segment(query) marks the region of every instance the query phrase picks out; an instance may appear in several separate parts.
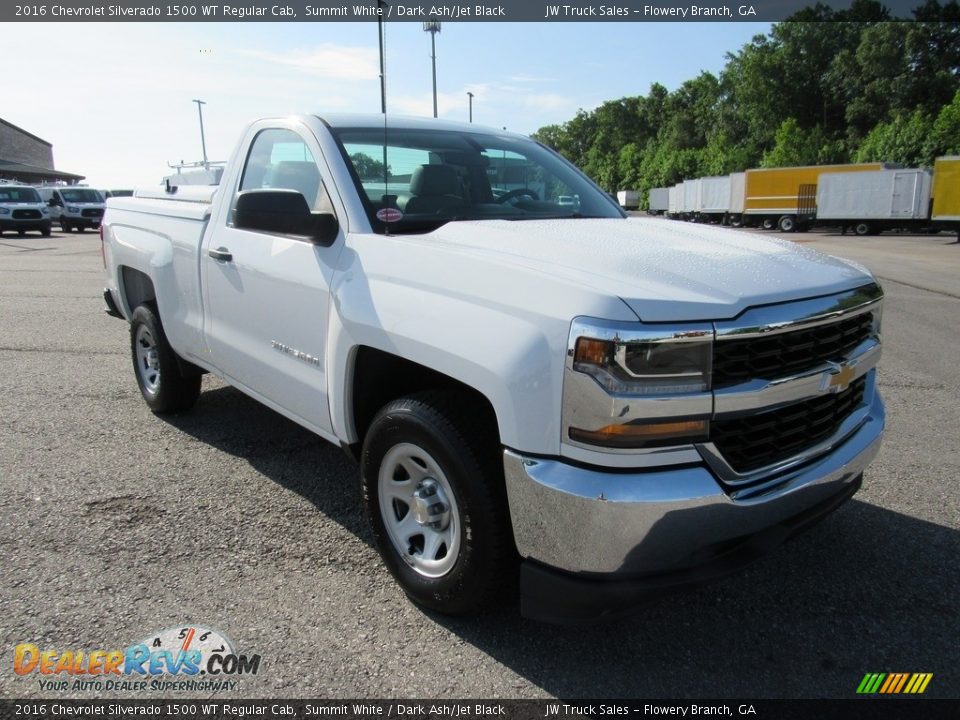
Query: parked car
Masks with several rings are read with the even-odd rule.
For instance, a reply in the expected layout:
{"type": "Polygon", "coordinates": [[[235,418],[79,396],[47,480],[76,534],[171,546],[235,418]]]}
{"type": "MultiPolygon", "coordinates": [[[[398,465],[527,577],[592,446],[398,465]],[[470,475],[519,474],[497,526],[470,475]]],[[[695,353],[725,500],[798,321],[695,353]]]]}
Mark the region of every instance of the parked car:
{"type": "Polygon", "coordinates": [[[580,621],[619,611],[655,595],[731,572],[833,510],[857,491],[884,433],[884,407],[877,388],[882,290],[864,267],[799,246],[713,226],[677,229],[654,218],[627,217],[614,200],[558,154],[521,135],[438,120],[329,115],[258,120],[243,133],[218,187],[175,186],[110,200],[102,231],[108,312],[129,322],[133,374],[146,404],[156,413],[185,412],[200,398],[202,373],[212,373],[359,459],[362,499],[377,548],[396,581],[413,601],[445,613],[473,613],[512,591],[513,571],[519,561],[521,611],[544,621],[580,621]],[[577,198],[576,208],[547,197],[577,198]]]}
{"type": "Polygon", "coordinates": [[[49,209],[33,187],[16,184],[0,184],[0,235],[4,231],[13,230],[22,235],[29,231],[36,231],[45,237],[51,235],[51,222],[49,209]]]}
{"type": "Polygon", "coordinates": [[[58,187],[41,187],[36,190],[49,206],[52,220],[59,223],[63,232],[69,232],[75,229],[81,233],[88,228],[99,228],[105,209],[104,198],[98,190],[86,187],[68,186],[58,187]]]}

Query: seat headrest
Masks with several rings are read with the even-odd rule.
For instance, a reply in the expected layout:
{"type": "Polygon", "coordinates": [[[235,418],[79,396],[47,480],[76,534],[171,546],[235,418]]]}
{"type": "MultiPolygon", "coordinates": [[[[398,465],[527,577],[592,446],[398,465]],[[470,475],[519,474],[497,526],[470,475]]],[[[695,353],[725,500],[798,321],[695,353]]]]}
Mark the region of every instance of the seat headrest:
{"type": "Polygon", "coordinates": [[[320,176],[316,164],[310,161],[281,161],[274,167],[270,183],[272,187],[277,188],[297,190],[303,195],[311,207],[316,199],[320,181],[320,176]]]}
{"type": "Polygon", "coordinates": [[[433,164],[418,166],[413,173],[410,184],[410,191],[417,196],[433,195],[460,195],[460,184],[455,168],[449,165],[433,164]]]}

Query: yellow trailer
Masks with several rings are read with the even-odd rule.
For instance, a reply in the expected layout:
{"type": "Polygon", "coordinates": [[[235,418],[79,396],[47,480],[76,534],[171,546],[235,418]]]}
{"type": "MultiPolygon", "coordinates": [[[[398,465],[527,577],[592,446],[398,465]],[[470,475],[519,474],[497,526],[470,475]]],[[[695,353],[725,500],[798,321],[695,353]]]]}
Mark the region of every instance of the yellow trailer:
{"type": "Polygon", "coordinates": [[[782,231],[789,232],[807,227],[815,218],[815,201],[817,184],[821,173],[856,172],[886,169],[888,165],[883,163],[847,164],[754,169],[746,170],[744,184],[743,223],[749,225],[761,225],[768,230],[777,227],[782,231]]]}
{"type": "Polygon", "coordinates": [[[946,156],[935,159],[932,189],[933,200],[931,216],[931,220],[936,222],[953,221],[960,221],[960,156],[946,156]]]}

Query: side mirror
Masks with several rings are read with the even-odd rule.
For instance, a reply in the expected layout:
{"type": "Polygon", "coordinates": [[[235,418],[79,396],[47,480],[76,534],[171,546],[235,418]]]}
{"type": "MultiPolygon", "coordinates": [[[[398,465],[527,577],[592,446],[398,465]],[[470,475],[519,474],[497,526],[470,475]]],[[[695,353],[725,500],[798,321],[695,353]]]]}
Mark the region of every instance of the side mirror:
{"type": "Polygon", "coordinates": [[[48,206],[53,207],[57,204],[55,199],[53,198],[52,198],[47,202],[48,206]]]}
{"type": "Polygon", "coordinates": [[[339,232],[339,224],[333,213],[312,213],[303,195],[298,191],[286,189],[255,189],[240,192],[237,197],[234,213],[234,227],[242,229],[272,233],[301,236],[318,245],[329,246],[334,242],[339,232]]]}

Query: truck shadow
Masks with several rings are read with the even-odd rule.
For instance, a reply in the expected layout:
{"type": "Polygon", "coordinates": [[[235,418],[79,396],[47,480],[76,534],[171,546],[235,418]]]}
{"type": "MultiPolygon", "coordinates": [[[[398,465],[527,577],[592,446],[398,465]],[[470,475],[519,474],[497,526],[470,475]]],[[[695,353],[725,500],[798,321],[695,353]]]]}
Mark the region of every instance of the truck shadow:
{"type": "MultiPolygon", "coordinates": [[[[514,695],[530,696],[529,684],[559,697],[703,697],[726,698],[793,697],[851,697],[866,672],[933,672],[927,697],[960,696],[960,678],[955,671],[960,621],[955,605],[960,594],[960,531],[853,499],[810,530],[749,567],[721,581],[652,602],[627,617],[597,625],[570,627],[544,625],[519,618],[518,603],[508,601],[476,619],[453,619],[431,613],[428,618],[519,676],[514,695]]],[[[198,411],[168,418],[169,423],[201,441],[245,460],[271,480],[309,500],[321,512],[369,545],[370,537],[360,505],[356,465],[339,450],[230,387],[206,390],[198,411]]]]}

